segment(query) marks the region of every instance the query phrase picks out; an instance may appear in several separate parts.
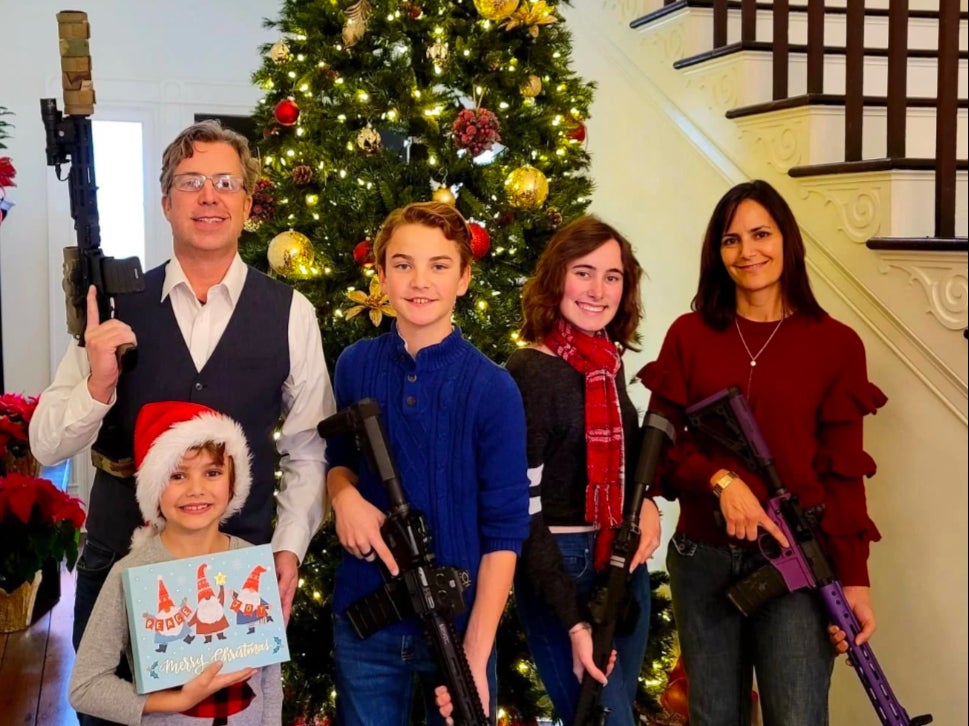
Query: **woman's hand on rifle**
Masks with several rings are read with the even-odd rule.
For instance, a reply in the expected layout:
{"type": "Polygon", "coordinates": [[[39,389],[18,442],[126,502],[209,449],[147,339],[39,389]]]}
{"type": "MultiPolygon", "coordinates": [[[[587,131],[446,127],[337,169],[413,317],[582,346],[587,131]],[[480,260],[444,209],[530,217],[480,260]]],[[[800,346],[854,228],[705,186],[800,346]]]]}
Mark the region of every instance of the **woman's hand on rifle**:
{"type": "Polygon", "coordinates": [[[594,649],[591,624],[585,622],[579,622],[568,631],[571,643],[573,667],[573,672],[580,683],[586,673],[602,685],[606,685],[608,676],[613,670],[617,654],[614,649],[610,652],[610,657],[604,672],[596,666],[594,659],[594,649]]]}
{"type": "MultiPolygon", "coordinates": [[[[719,499],[720,507],[725,521],[727,534],[735,538],[756,541],[759,535],[758,529],[762,528],[772,536],[785,548],[790,546],[788,541],[780,529],[769,517],[761,504],[749,487],[740,477],[733,475],[732,481],[722,489],[719,499]]],[[[710,481],[716,482],[729,473],[721,468],[710,481]]]]}
{"type": "MultiPolygon", "coordinates": [[[[877,624],[870,599],[870,588],[866,586],[843,586],[845,597],[861,629],[855,640],[855,645],[862,645],[868,641],[877,628],[877,624]]],[[[848,635],[835,625],[831,625],[828,630],[831,641],[839,654],[847,652],[849,648],[848,635]]]]}
{"type": "Polygon", "coordinates": [[[639,544],[629,564],[629,572],[633,572],[638,566],[646,562],[653,554],[659,545],[661,533],[661,526],[660,513],[656,504],[651,498],[645,498],[641,508],[639,525],[641,531],[639,544]]]}

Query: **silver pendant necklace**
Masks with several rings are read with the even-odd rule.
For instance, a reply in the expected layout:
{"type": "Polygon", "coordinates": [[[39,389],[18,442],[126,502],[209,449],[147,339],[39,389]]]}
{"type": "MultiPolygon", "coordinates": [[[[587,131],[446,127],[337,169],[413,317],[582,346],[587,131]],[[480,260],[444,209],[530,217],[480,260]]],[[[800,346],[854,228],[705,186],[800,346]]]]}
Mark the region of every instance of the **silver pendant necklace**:
{"type": "Polygon", "coordinates": [[[735,315],[735,326],[739,337],[750,361],[750,368],[746,393],[748,400],[751,396],[752,378],[754,370],[757,364],[757,360],[763,353],[775,336],[785,319],[782,317],[775,327],[766,341],[757,352],[756,355],[752,353],[744,337],[739,325],[738,316],[735,315]]]}

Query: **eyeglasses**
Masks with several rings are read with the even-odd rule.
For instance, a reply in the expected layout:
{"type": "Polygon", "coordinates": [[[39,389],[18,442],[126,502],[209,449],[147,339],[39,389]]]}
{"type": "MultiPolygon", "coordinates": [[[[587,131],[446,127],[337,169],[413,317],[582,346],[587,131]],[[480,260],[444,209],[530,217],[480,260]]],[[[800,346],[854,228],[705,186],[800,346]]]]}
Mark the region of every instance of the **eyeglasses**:
{"type": "Polygon", "coordinates": [[[184,192],[197,192],[202,189],[207,179],[211,181],[215,191],[222,193],[231,193],[241,191],[244,186],[244,180],[241,176],[226,174],[207,175],[195,173],[186,173],[172,176],[172,188],[184,192]]]}

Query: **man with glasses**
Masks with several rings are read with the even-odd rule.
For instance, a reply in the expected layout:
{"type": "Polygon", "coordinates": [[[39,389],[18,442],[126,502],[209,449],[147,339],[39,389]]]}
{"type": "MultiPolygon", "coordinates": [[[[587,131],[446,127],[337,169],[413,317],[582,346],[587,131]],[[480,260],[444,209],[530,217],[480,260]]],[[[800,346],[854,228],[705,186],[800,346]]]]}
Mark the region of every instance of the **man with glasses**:
{"type": "MultiPolygon", "coordinates": [[[[93,287],[89,292],[85,348],[72,341],[52,383],[42,395],[30,425],[31,450],[43,464],[56,464],[90,445],[97,470],[88,505],[87,537],[78,567],[73,645],[77,645],[110,566],[127,552],[133,530],[141,524],[133,474],[132,452],[134,419],[143,404],[164,399],[204,403],[241,423],[252,452],[252,490],[242,511],[231,518],[222,530],[257,544],[272,542],[284,616],[287,620],[297,583],[297,567],[322,519],[324,444],[315,431],[318,422],[336,410],[314,308],[303,295],[247,266],[238,255],[238,241],[250,210],[259,164],[251,157],[246,139],[215,121],[202,121],[184,130],[164,151],[161,176],[162,210],[172,229],[174,257],[146,273],[144,293],[116,297],[114,318],[99,322],[93,287]],[[131,370],[119,368],[117,350],[128,343],[139,346],[138,364],[131,370]],[[278,449],[282,474],[274,507],[275,453],[278,449]],[[277,441],[274,432],[282,415],[283,421],[277,441]],[[275,532],[271,524],[274,509],[278,517],[275,532]]],[[[82,724],[99,723],[84,715],[82,724]]]]}

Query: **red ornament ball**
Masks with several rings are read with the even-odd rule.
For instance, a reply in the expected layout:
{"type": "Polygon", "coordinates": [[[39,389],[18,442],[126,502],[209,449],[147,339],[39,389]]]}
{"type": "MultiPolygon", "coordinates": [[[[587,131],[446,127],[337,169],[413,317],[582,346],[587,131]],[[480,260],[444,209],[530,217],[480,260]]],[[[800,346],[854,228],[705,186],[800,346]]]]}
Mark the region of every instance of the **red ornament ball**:
{"type": "Polygon", "coordinates": [[[274,117],[282,126],[292,126],[297,122],[300,112],[299,107],[293,99],[287,98],[279,102],[274,109],[274,117]]]}
{"type": "Polygon", "coordinates": [[[371,267],[376,263],[373,254],[373,245],[369,238],[363,240],[356,244],[353,250],[353,256],[356,263],[363,267],[371,267]]]}
{"type": "Polygon", "coordinates": [[[587,134],[586,125],[582,122],[578,122],[578,124],[567,133],[567,137],[572,140],[582,143],[586,140],[587,134]]]}
{"type": "Polygon", "coordinates": [[[486,255],[490,249],[491,240],[490,235],[486,228],[480,224],[472,221],[469,225],[471,233],[471,248],[472,254],[475,260],[480,260],[486,255]]]}

